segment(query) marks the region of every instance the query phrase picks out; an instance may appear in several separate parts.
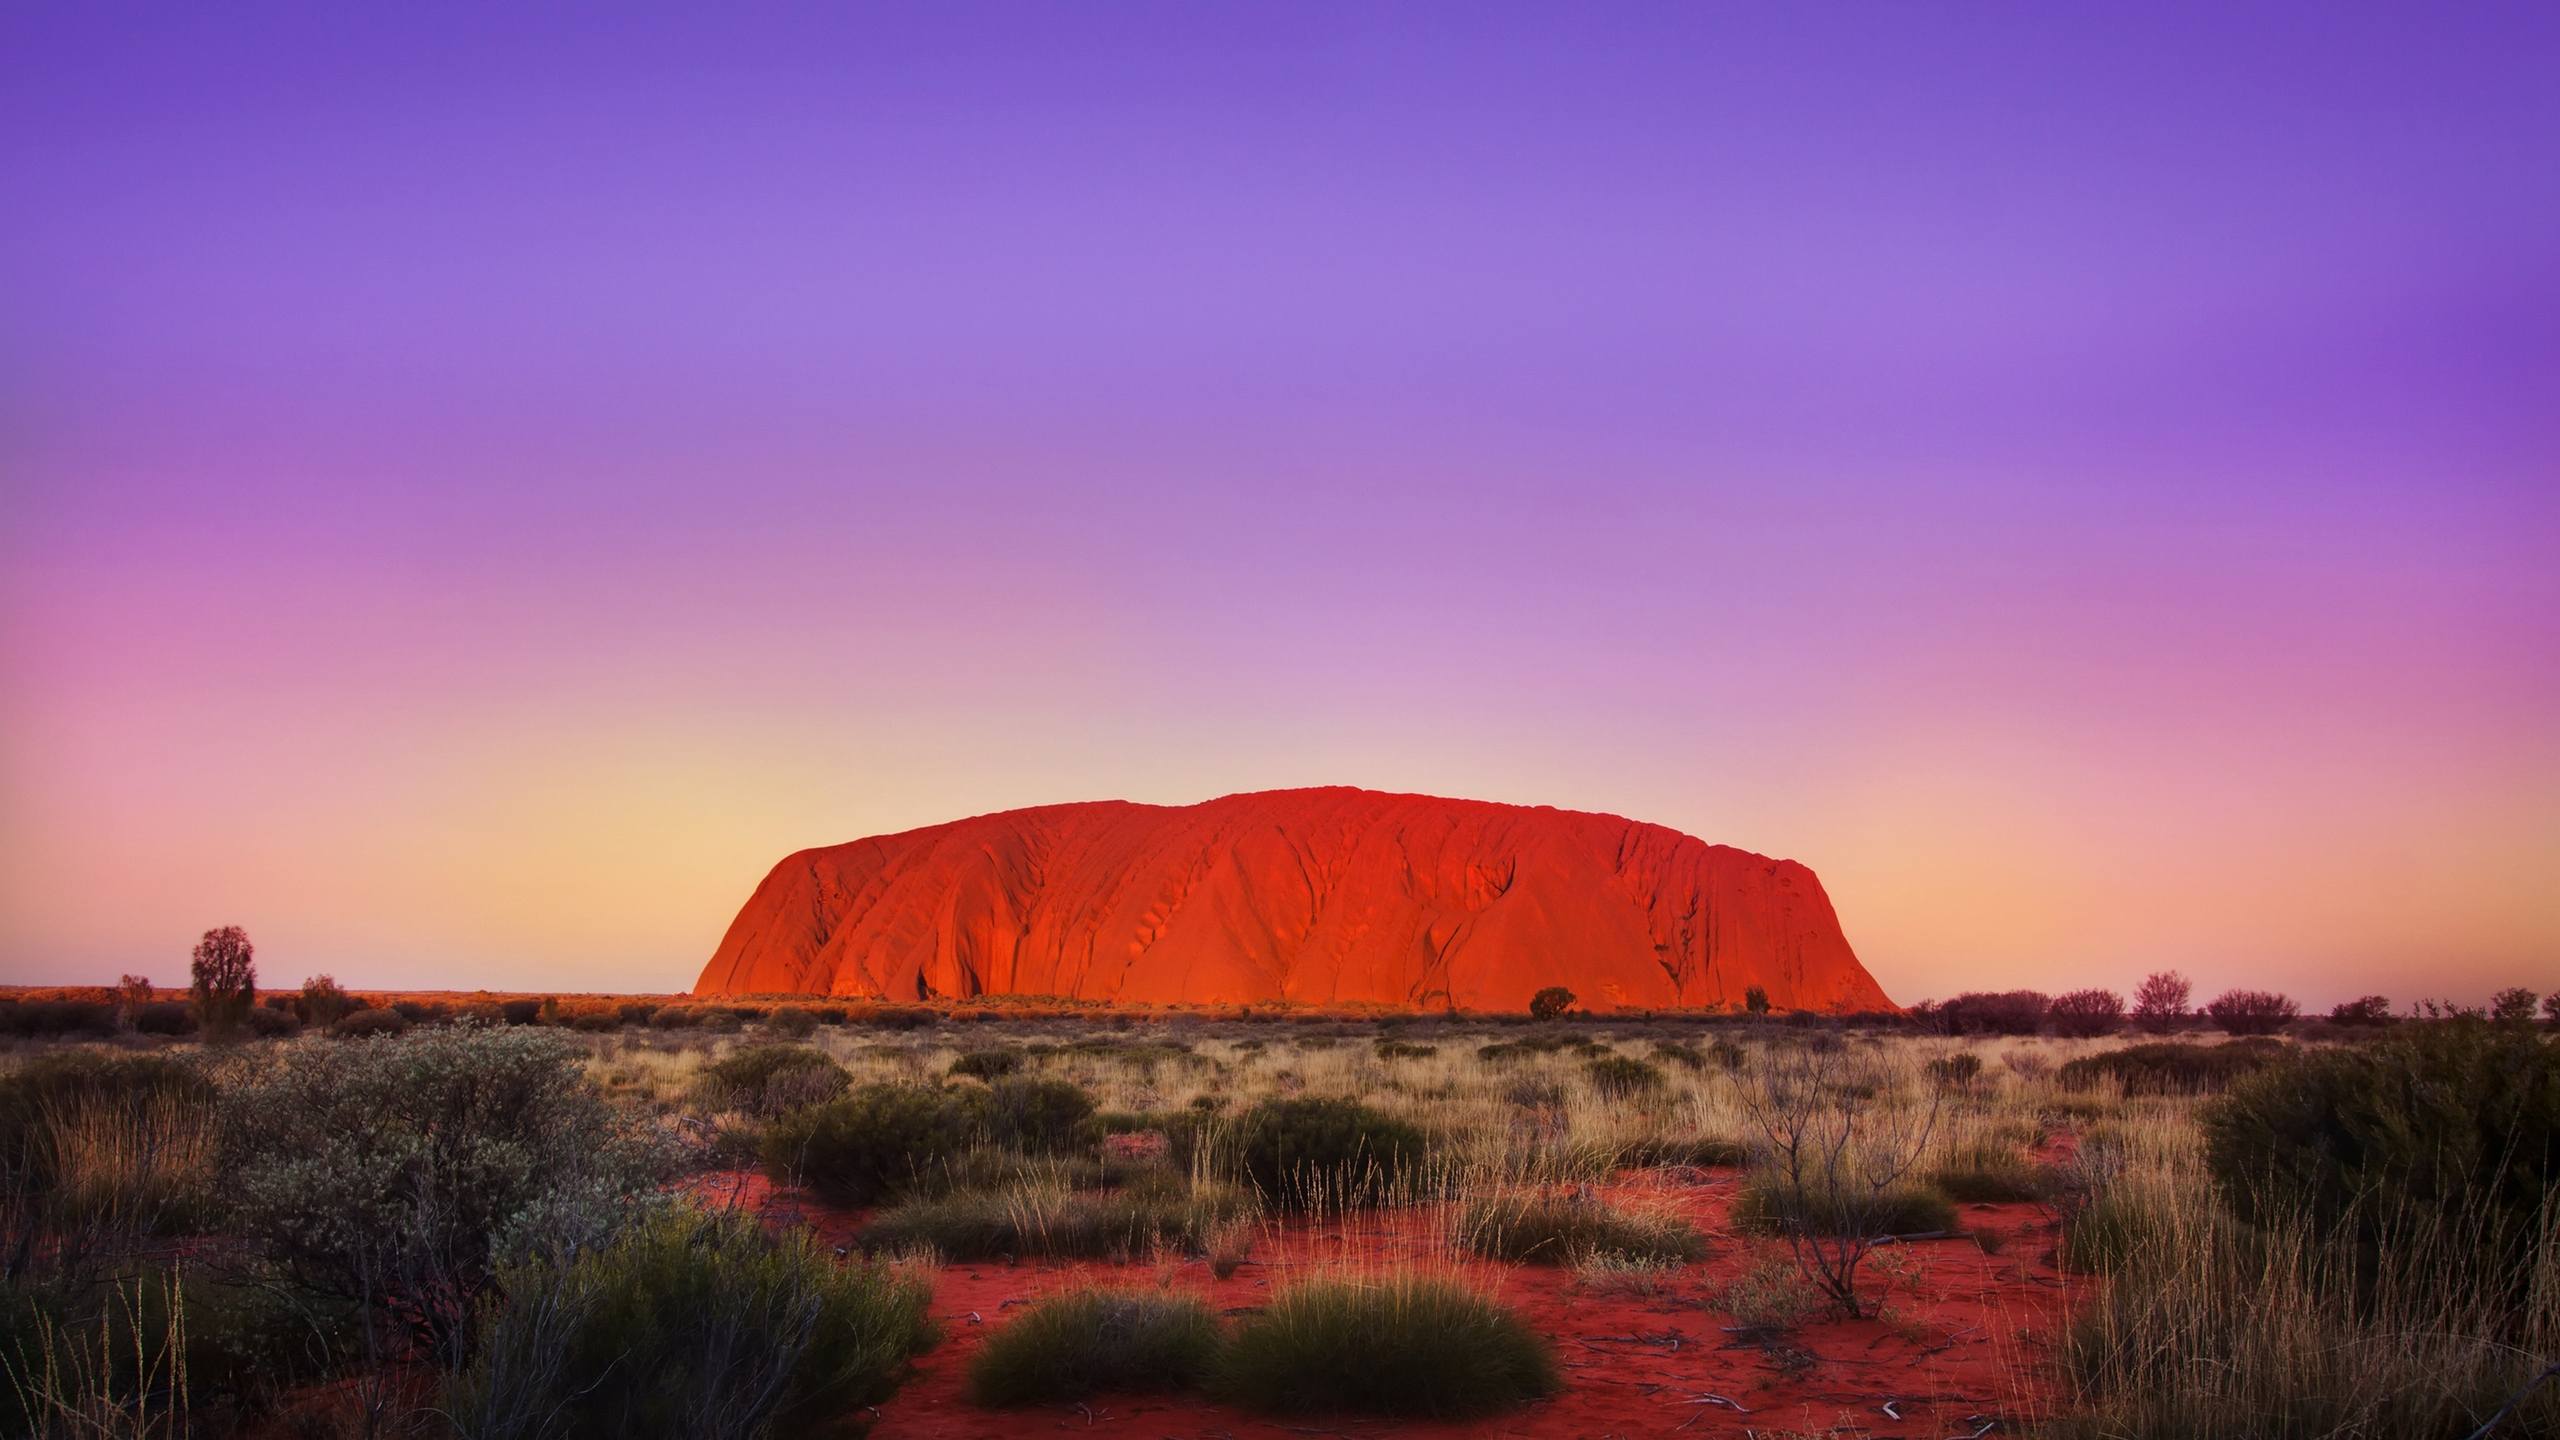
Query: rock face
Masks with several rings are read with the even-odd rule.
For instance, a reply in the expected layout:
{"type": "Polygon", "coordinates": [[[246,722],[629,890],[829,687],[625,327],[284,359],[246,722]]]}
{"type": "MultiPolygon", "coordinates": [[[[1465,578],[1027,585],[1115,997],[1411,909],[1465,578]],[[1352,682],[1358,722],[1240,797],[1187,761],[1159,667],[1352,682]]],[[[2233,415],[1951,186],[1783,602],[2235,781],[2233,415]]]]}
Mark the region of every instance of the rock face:
{"type": "Polygon", "coordinates": [[[1139,1004],[1289,1002],[1519,1011],[1542,986],[1565,985],[1589,1008],[1743,1006],[1747,986],[1763,986],[1776,1009],[1894,1009],[1851,951],[1820,883],[1809,869],[1614,816],[1338,788],[1238,794],[1181,808],[1108,801],[1017,810],[795,853],[774,868],[742,909],[693,989],[697,995],[822,994],[907,1001],[1022,993],[1139,1004]]]}

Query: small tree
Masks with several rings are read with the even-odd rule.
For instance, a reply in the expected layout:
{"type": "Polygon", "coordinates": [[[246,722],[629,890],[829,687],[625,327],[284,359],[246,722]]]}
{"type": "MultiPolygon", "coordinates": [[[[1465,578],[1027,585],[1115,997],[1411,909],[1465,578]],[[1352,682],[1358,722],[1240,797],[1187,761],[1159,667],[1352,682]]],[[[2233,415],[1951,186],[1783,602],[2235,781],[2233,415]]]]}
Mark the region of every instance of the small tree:
{"type": "Polygon", "coordinates": [[[191,998],[202,1034],[208,1041],[228,1038],[242,1025],[255,1000],[254,947],[239,926],[228,926],[206,932],[194,949],[191,960],[191,998]]]}
{"type": "Polygon", "coordinates": [[[1888,1092],[1887,1077],[1871,1062],[1842,1047],[1784,1046],[1771,1049],[1735,1092],[1744,1113],[1759,1133],[1754,1169],[1777,1205],[1775,1220],[1802,1274],[1844,1314],[1855,1318],[1867,1313],[1857,1287],[1858,1271],[1879,1238],[1891,1231],[1934,1130],[1940,1102],[1934,1086],[1923,1104],[1903,1104],[1888,1092]]]}
{"type": "Polygon", "coordinates": [[[2555,1028],[2560,1028],[2560,991],[2556,991],[2542,999],[2541,1012],[2546,1025],[2555,1028]]]}
{"type": "Polygon", "coordinates": [[[1528,1007],[1532,1019],[1550,1020],[1562,1017],[1569,1011],[1577,998],[1573,992],[1563,986],[1551,986],[1540,989],[1532,996],[1528,1007]]]}
{"type": "Polygon", "coordinates": [[[2235,1036],[2262,1036],[2276,1034],[2299,1015],[2298,1006],[2290,998],[2272,992],[2236,989],[2224,993],[2206,1007],[2206,1014],[2225,1032],[2235,1036]]]}
{"type": "Polygon", "coordinates": [[[2527,1025],[2533,1022],[2538,998],[2533,990],[2523,987],[2514,987],[2500,990],[2492,999],[2489,1017],[2497,1023],[2527,1025]]]}
{"type": "Polygon", "coordinates": [[[301,988],[299,1010],[302,1018],[308,1024],[325,1028],[335,1025],[355,1008],[354,1000],[329,975],[323,974],[306,979],[301,988]]]}
{"type": "Polygon", "coordinates": [[[2342,1002],[2334,1006],[2329,1017],[2333,1024],[2348,1027],[2371,1028],[2387,1025],[2394,1019],[2390,999],[2381,995],[2369,995],[2352,1001],[2342,1002]]]}
{"type": "Polygon", "coordinates": [[[2192,989],[2183,975],[2175,971],[2162,971],[2148,976],[2136,992],[2131,1016],[2139,1028],[2152,1034],[2165,1034],[2177,1029],[2187,1018],[2192,989]]]}
{"type": "Polygon", "coordinates": [[[1770,1012],[1771,1006],[1768,994],[1762,986],[1754,984],[1746,988],[1745,1007],[1748,1013],[1755,1015],[1764,1015],[1770,1012]]]}
{"type": "Polygon", "coordinates": [[[2124,1001],[2119,995],[2105,989],[2088,989],[2067,993],[2053,1000],[2047,1012],[2056,1034],[2073,1037],[2090,1037],[2114,1033],[2122,1025],[2125,1013],[2124,1001]]]}
{"type": "Polygon", "coordinates": [[[116,992],[117,1016],[119,1029],[133,1030],[143,1009],[153,1002],[155,991],[148,977],[131,974],[121,976],[116,992]]]}

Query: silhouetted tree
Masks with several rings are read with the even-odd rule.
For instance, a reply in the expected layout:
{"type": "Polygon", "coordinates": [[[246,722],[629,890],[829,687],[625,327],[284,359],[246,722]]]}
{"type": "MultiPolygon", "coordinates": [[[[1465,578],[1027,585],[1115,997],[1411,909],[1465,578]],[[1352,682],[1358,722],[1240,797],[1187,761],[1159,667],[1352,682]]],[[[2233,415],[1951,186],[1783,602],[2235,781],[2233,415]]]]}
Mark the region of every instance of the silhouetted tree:
{"type": "Polygon", "coordinates": [[[120,979],[116,993],[118,1027],[129,1030],[134,1028],[144,1007],[152,1003],[155,990],[147,977],[125,973],[120,979]]]}
{"type": "Polygon", "coordinates": [[[2556,991],[2543,999],[2541,1010],[2545,1023],[2554,1028],[2560,1028],[2560,991],[2556,991]]]}
{"type": "Polygon", "coordinates": [[[2504,1024],[2530,1024],[2534,1018],[2538,997],[2533,990],[2523,987],[2512,987],[2498,991],[2491,1001],[2490,1017],[2493,1021],[2504,1024]]]}
{"type": "Polygon", "coordinates": [[[1561,1017],[1569,1011],[1577,998],[1573,992],[1563,986],[1549,986],[1537,991],[1529,1001],[1529,1013],[1534,1019],[1549,1020],[1561,1017]]]}
{"type": "Polygon", "coordinates": [[[2086,989],[2067,993],[2053,1000],[2047,1013],[2057,1034],[2074,1037],[2090,1037],[2114,1033],[2124,1023],[2125,1007],[2122,997],[2111,991],[2102,989],[2086,989]]]}
{"type": "Polygon", "coordinates": [[[2259,1036],[2276,1034],[2299,1015],[2298,1006],[2290,998],[2272,992],[2236,989],[2224,993],[2206,1007],[2206,1014],[2223,1030],[2235,1036],[2259,1036]]]}
{"type": "Polygon", "coordinates": [[[2189,982],[2177,971],[2163,971],[2149,975],[2135,993],[2132,1017],[2138,1027],[2150,1033],[2165,1034],[2177,1029],[2187,1018],[2191,992],[2189,982]]]}
{"type": "Polygon", "coordinates": [[[1745,1006],[1748,1013],[1756,1015],[1768,1014],[1772,1006],[1764,987],[1754,984],[1746,988],[1745,1006]]]}
{"type": "Polygon", "coordinates": [[[1936,1014],[1940,1026],[1952,1034],[2033,1035],[2041,1026],[2051,1001],[2042,992],[2020,990],[2007,992],[1966,992],[1941,1003],[1936,1014]]]}
{"type": "Polygon", "coordinates": [[[305,1023],[323,1027],[332,1027],[356,1008],[354,1000],[329,975],[323,974],[306,979],[301,988],[299,1012],[305,1023]]]}
{"type": "Polygon", "coordinates": [[[2381,1027],[2393,1021],[2392,1005],[2387,996],[2370,995],[2356,1000],[2340,1003],[2334,1006],[2329,1017],[2333,1024],[2355,1027],[2381,1027]]]}
{"type": "Polygon", "coordinates": [[[226,1039],[242,1025],[255,1000],[254,948],[243,930],[237,926],[228,926],[206,932],[194,949],[191,960],[191,999],[202,1035],[209,1040],[226,1039]]]}

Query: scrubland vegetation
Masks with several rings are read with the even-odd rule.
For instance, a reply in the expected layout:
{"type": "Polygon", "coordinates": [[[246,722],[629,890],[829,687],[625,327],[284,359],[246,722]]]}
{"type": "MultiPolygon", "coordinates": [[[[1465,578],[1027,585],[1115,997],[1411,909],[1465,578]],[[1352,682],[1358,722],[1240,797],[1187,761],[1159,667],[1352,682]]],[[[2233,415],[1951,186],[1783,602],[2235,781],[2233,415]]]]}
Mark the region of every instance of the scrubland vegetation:
{"type": "Polygon", "coordinates": [[[2560,1053],[2532,1003],[2408,1021],[2368,1006],[2250,1036],[2271,1006],[2253,998],[2128,1039],[2146,1015],[2109,997],[1965,996],[1889,1026],[1779,1017],[1350,1018],[869,1013],[812,1004],[658,1007],[535,1000],[411,1013],[315,981],[275,1008],[226,993],[227,1044],[150,1031],[147,982],[115,991],[97,1039],[18,1041],[0,1065],[0,1433],[42,1436],[776,1436],[860,1432],[922,1374],[1000,1419],[1142,1392],[1271,1415],[1465,1416],[1575,1401],[1613,1363],[1660,1375],[1663,1335],[1717,1337],[1655,1403],[1664,1433],[1819,1432],[1823,1413],[1770,1423],[1744,1408],[1866,1385],[1829,1357],[1891,1343],[1931,1356],[1987,1325],[2001,1326],[1957,1413],[2009,1432],[2129,1440],[2560,1434],[2560,1314],[2560,1053]],[[1611,1305],[1612,1333],[1560,1339],[1558,1318],[1611,1305]],[[960,1266],[1012,1298],[954,1308],[960,1266]],[[1969,1320],[1931,1328],[1958,1275],[1969,1320]],[[257,1038],[262,1011],[297,1032],[257,1038]]]}

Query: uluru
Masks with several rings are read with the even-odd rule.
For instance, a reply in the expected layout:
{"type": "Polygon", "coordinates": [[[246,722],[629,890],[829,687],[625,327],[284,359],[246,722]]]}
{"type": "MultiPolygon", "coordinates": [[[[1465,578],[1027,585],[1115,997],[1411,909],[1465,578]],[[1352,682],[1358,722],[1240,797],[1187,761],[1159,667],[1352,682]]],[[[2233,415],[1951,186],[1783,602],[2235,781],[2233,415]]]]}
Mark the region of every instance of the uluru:
{"type": "Polygon", "coordinates": [[[1026,808],[793,853],[773,868],[740,911],[694,987],[695,995],[804,994],[915,1001],[1025,994],[1139,1005],[1274,1003],[1517,1011],[1543,986],[1564,985],[1589,1009],[1741,1007],[1755,985],[1777,1010],[1888,1011],[1896,1008],[1857,959],[1811,869],[1613,815],[1342,788],[1313,788],[1232,795],[1182,807],[1105,801],[1026,808]]]}

